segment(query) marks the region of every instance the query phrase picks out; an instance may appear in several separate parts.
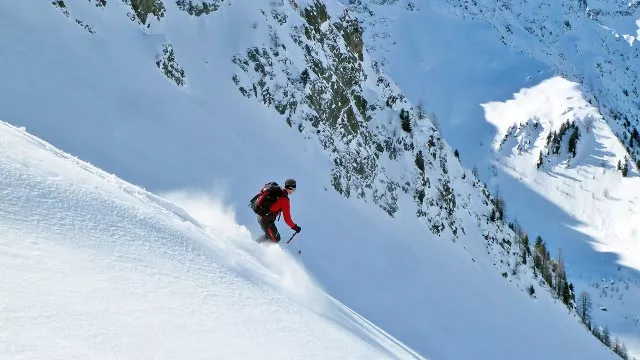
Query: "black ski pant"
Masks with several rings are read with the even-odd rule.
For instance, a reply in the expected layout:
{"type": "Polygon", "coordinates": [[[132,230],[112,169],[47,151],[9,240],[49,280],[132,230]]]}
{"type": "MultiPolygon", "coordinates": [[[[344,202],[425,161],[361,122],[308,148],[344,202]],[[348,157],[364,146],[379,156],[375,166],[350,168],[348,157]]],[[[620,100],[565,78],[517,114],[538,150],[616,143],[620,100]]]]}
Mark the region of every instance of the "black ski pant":
{"type": "Polygon", "coordinates": [[[271,214],[263,217],[259,215],[257,217],[258,222],[265,234],[259,238],[258,242],[268,241],[272,241],[276,243],[280,241],[281,237],[275,224],[276,219],[276,215],[271,214]]]}

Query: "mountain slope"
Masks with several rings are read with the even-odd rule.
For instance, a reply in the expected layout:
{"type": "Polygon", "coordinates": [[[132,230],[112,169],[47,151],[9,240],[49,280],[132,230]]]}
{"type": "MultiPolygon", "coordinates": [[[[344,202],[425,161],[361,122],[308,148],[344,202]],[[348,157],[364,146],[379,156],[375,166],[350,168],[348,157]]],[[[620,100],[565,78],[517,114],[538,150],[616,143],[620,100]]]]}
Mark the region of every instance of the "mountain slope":
{"type": "Polygon", "coordinates": [[[183,211],[167,202],[73,158],[40,141],[2,123],[0,127],[0,173],[2,182],[0,219],[0,269],[4,275],[0,283],[3,295],[0,332],[0,357],[17,359],[52,358],[78,359],[119,358],[182,358],[199,359],[222,358],[418,358],[413,352],[330,297],[317,287],[297,261],[275,247],[265,249],[252,244],[246,229],[235,225],[231,217],[219,214],[216,228],[204,228],[183,211]]]}
{"type": "Polygon", "coordinates": [[[413,101],[420,102],[437,116],[444,139],[459,150],[462,163],[467,167],[476,167],[480,178],[487,183],[493,194],[504,198],[509,221],[514,222],[533,238],[540,235],[555,253],[561,247],[567,264],[567,271],[577,290],[589,292],[594,300],[593,323],[605,326],[624,341],[637,357],[640,352],[640,329],[638,325],[639,274],[635,211],[637,180],[637,89],[638,47],[630,36],[637,31],[638,4],[612,1],[514,2],[488,0],[484,1],[438,1],[414,4],[398,1],[354,1],[349,4],[364,21],[370,51],[413,101]],[[628,169],[627,178],[616,170],[619,163],[628,169]]]}
{"type": "MultiPolygon", "coordinates": [[[[140,9],[137,2],[108,3],[83,1],[51,4],[2,3],[0,27],[16,36],[0,39],[8,55],[0,59],[4,78],[2,95],[9,105],[1,115],[68,152],[156,193],[211,193],[237,211],[238,222],[258,231],[254,217],[244,204],[265,181],[296,177],[299,187],[293,199],[293,218],[304,228],[290,250],[302,250],[306,269],[328,293],[427,358],[514,358],[526,347],[530,358],[572,357],[579,348],[581,358],[608,358],[614,356],[593,339],[576,318],[534,278],[531,270],[520,266],[515,234],[503,224],[490,222],[491,197],[471,172],[464,169],[434,126],[435,118],[412,105],[389,77],[379,69],[359,40],[362,35],[349,13],[336,2],[217,2],[215,11],[201,13],[184,2],[164,1],[162,7],[140,9]],[[536,293],[534,298],[525,293],[530,285],[536,293]],[[547,344],[545,348],[530,346],[541,341],[547,344]]],[[[191,213],[190,204],[176,200],[191,213]]],[[[198,217],[202,224],[212,220],[198,217]]]]}
{"type": "Polygon", "coordinates": [[[640,305],[640,245],[637,240],[638,228],[637,191],[640,181],[637,170],[630,167],[627,176],[623,177],[614,164],[628,155],[604,119],[583,97],[577,84],[556,78],[516,94],[515,99],[504,103],[490,103],[485,106],[488,121],[511,120],[520,125],[511,125],[511,131],[505,131],[505,124],[496,123],[497,127],[502,126],[502,144],[496,146],[500,170],[496,181],[503,195],[510,200],[511,212],[525,228],[534,230],[563,250],[578,291],[588,291],[593,297],[594,307],[593,322],[608,326],[633,352],[637,352],[638,320],[637,310],[640,305]],[[571,133],[576,133],[575,154],[568,150],[571,133]],[[530,119],[539,124],[538,130],[532,131],[530,119]],[[528,107],[534,112],[528,114],[527,107],[542,101],[545,105],[528,107]],[[568,129],[561,137],[562,127],[568,129]],[[545,200],[535,200],[536,195],[545,200]],[[557,132],[557,141],[552,137],[557,132]],[[539,169],[535,164],[541,161],[539,169]]]}
{"type": "MultiPolygon", "coordinates": [[[[0,348],[1,355],[14,358],[63,357],[67,358],[138,357],[241,358],[258,356],[268,358],[409,358],[420,357],[394,339],[325,294],[314,283],[297,261],[284,254],[276,247],[265,249],[251,242],[246,229],[233,224],[232,216],[223,213],[210,217],[216,206],[190,195],[172,195],[183,202],[207,208],[209,226],[204,225],[176,206],[82,162],[3,122],[0,127],[2,198],[1,270],[7,274],[0,283],[4,296],[0,337],[7,346],[0,348]]],[[[491,311],[489,306],[482,305],[488,316],[471,316],[465,312],[474,310],[448,296],[430,293],[428,306],[435,311],[428,317],[438,328],[422,323],[433,358],[467,357],[472,354],[457,347],[464,342],[474,353],[485,344],[492,344],[482,352],[490,354],[518,352],[517,337],[498,347],[474,327],[492,322],[490,334],[510,328],[513,320],[529,322],[530,312],[541,316],[540,327],[553,322],[560,343],[548,338],[549,347],[531,357],[576,354],[573,342],[579,342],[584,352],[580,357],[599,359],[612,357],[583,331],[576,331],[574,320],[544,297],[534,303],[489,272],[476,269],[484,280],[479,284],[475,275],[458,293],[470,291],[480,297],[495,294],[490,288],[497,285],[506,293],[493,299],[501,311],[491,311]]],[[[442,292],[442,283],[432,287],[442,292]]],[[[409,315],[395,312],[400,318],[409,315]]]]}

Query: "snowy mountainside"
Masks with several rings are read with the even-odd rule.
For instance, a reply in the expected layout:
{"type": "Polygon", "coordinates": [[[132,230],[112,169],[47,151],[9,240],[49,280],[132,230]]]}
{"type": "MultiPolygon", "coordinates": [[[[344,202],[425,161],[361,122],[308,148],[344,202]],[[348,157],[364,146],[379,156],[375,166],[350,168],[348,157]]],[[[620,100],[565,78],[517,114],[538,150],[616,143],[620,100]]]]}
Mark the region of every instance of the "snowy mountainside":
{"type": "Polygon", "coordinates": [[[514,177],[533,182],[540,193],[551,193],[555,190],[564,194],[564,201],[557,199],[558,203],[564,203],[566,210],[575,216],[578,211],[593,211],[592,218],[583,219],[585,224],[606,232],[597,236],[601,243],[601,251],[618,253],[620,257],[620,264],[635,269],[640,268],[640,260],[635,255],[639,249],[635,239],[636,227],[634,203],[637,197],[632,190],[638,185],[638,170],[629,166],[627,176],[621,176],[620,171],[611,165],[627,153],[598,111],[582,97],[579,85],[560,78],[555,78],[517,94],[514,99],[503,103],[488,103],[484,105],[488,121],[502,129],[499,143],[495,144],[499,158],[514,177]],[[601,209],[609,206],[609,212],[603,214],[601,209]],[[518,124],[509,126],[504,120],[518,124]],[[576,139],[572,148],[572,138],[576,139]],[[611,213],[616,207],[620,210],[611,213]],[[615,249],[606,246],[621,247],[615,249]],[[605,202],[599,207],[598,202],[605,202]],[[577,209],[569,209],[577,205],[577,209]]]}
{"type": "Polygon", "coordinates": [[[546,239],[553,239],[554,245],[563,249],[573,279],[578,291],[588,291],[594,299],[593,323],[606,325],[626,343],[633,352],[637,351],[638,324],[640,303],[640,244],[638,238],[640,220],[637,209],[639,180],[637,169],[627,162],[628,154],[599,112],[584,99],[579,86],[561,78],[553,78],[515,95],[514,99],[503,103],[488,103],[484,105],[488,121],[504,130],[507,121],[516,123],[503,132],[502,141],[496,146],[497,164],[505,172],[497,182],[504,197],[512,201],[512,213],[526,229],[547,228],[538,230],[546,239]],[[524,213],[531,211],[533,201],[517,193],[521,191],[508,183],[513,178],[556,206],[572,218],[568,221],[564,216],[559,224],[553,224],[559,220],[552,213],[543,210],[549,206],[534,206],[540,213],[527,217],[524,213]],[[616,166],[625,168],[626,177],[616,166]]]}
{"type": "Polygon", "coordinates": [[[554,252],[561,248],[566,259],[568,278],[576,284],[576,293],[587,290],[594,299],[593,324],[607,327],[624,341],[635,356],[640,355],[640,330],[637,319],[640,278],[635,204],[637,200],[638,86],[638,47],[635,41],[640,17],[637,2],[609,1],[516,2],[491,0],[414,2],[350,0],[350,6],[363,21],[364,32],[372,56],[399,85],[411,101],[423,103],[435,116],[444,139],[459,151],[462,163],[468,168],[475,167],[481,180],[485,181],[494,196],[499,194],[505,200],[508,220],[522,227],[532,238],[540,235],[554,252]]]}
{"type": "Polygon", "coordinates": [[[67,359],[108,358],[204,359],[217,358],[400,358],[413,359],[421,357],[323,292],[306,273],[299,261],[275,247],[263,248],[253,245],[246,229],[235,224],[230,214],[221,212],[205,227],[179,207],[84,163],[5,123],[0,123],[0,177],[2,188],[0,251],[2,300],[0,334],[0,357],[10,359],[63,358],[67,359]]]}
{"type": "Polygon", "coordinates": [[[4,79],[2,116],[57,146],[116,175],[158,193],[218,191],[223,202],[237,209],[238,222],[259,231],[245,202],[264,181],[294,176],[300,185],[293,201],[293,216],[304,228],[291,250],[302,250],[306,269],[327,292],[427,358],[513,358],[532,343],[544,340],[548,347],[533,349],[526,355],[533,359],[575,355],[575,348],[584,351],[580,358],[608,358],[614,355],[595,341],[575,318],[526,267],[518,267],[520,257],[515,234],[503,224],[488,220],[493,207],[489,193],[469,170],[465,170],[436,128],[436,117],[408,101],[399,88],[371,59],[358,22],[336,2],[132,1],[71,1],[37,4],[21,2],[1,3],[2,30],[15,36],[0,39],[8,54],[0,59],[4,79]],[[516,328],[523,336],[513,338],[516,328]],[[496,342],[509,337],[509,343],[496,342]]]}

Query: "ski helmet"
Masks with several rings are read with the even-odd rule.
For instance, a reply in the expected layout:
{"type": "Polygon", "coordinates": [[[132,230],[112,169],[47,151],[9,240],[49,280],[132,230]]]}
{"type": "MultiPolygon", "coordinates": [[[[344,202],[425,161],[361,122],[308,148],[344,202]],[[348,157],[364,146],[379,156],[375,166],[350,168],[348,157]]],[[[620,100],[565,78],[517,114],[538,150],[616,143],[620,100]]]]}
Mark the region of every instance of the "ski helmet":
{"type": "Polygon", "coordinates": [[[290,189],[288,190],[296,189],[296,182],[295,180],[290,178],[285,181],[285,189],[290,189]]]}

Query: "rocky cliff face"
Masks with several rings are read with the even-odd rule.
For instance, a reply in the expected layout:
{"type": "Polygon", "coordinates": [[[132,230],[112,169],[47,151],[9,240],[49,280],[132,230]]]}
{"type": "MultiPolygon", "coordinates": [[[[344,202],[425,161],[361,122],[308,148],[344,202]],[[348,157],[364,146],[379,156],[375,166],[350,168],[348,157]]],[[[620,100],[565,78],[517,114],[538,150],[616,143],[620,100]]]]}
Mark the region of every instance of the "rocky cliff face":
{"type": "MultiPolygon", "coordinates": [[[[314,138],[330,153],[335,165],[332,176],[334,189],[347,197],[354,196],[374,202],[393,217],[399,209],[398,198],[401,193],[410,195],[414,201],[414,211],[418,217],[423,217],[433,232],[439,234],[448,229],[455,237],[462,227],[457,209],[469,206],[469,200],[454,191],[452,182],[456,181],[449,173],[449,166],[456,166],[456,173],[464,174],[450,148],[444,143],[424,110],[410,104],[394,83],[380,70],[363,49],[362,27],[346,8],[330,12],[324,3],[317,1],[305,5],[292,1],[271,4],[272,8],[262,12],[272,43],[247,49],[247,53],[235,55],[233,60],[239,71],[232,77],[241,93],[275,109],[306,137],[314,138]]],[[[471,177],[457,181],[472,184],[471,177]]]]}

